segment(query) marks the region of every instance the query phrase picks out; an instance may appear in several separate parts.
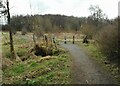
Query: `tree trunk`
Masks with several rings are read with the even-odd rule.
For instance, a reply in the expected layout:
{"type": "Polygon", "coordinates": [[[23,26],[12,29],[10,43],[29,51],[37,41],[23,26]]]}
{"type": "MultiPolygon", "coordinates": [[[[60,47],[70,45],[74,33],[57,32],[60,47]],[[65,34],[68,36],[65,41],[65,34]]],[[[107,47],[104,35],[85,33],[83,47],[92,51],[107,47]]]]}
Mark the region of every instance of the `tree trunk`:
{"type": "Polygon", "coordinates": [[[12,31],[10,25],[10,18],[9,5],[9,1],[7,0],[7,9],[8,13],[7,17],[8,21],[9,29],[10,43],[10,46],[12,59],[15,59],[15,55],[13,43],[12,31]]]}

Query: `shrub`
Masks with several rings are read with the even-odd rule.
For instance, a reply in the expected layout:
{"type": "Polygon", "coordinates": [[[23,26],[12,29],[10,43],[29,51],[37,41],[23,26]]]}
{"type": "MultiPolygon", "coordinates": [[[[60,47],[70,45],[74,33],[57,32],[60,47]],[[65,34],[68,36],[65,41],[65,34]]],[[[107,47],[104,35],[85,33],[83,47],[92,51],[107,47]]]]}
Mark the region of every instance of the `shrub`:
{"type": "Polygon", "coordinates": [[[109,60],[113,60],[114,58],[114,61],[117,57],[118,53],[118,30],[117,26],[111,25],[109,25],[105,27],[98,32],[97,35],[94,36],[94,38],[97,43],[99,48],[100,48],[101,52],[107,56],[109,60]]]}
{"type": "Polygon", "coordinates": [[[22,28],[21,34],[23,35],[27,34],[27,30],[24,28],[23,30],[22,28]]]}
{"type": "Polygon", "coordinates": [[[17,54],[19,57],[24,56],[25,56],[26,52],[27,54],[27,49],[21,48],[23,49],[18,49],[17,54]]]}
{"type": "Polygon", "coordinates": [[[96,27],[93,25],[86,24],[82,26],[84,27],[81,29],[81,32],[85,35],[87,35],[89,39],[93,39],[92,38],[96,31],[96,27]]]}
{"type": "Polygon", "coordinates": [[[41,57],[52,55],[50,56],[55,55],[59,55],[60,53],[64,53],[65,51],[60,48],[57,49],[53,46],[49,44],[48,44],[47,48],[45,45],[40,45],[36,44],[34,47],[34,48],[31,49],[31,52],[35,52],[33,53],[37,56],[43,56],[41,57]]]}

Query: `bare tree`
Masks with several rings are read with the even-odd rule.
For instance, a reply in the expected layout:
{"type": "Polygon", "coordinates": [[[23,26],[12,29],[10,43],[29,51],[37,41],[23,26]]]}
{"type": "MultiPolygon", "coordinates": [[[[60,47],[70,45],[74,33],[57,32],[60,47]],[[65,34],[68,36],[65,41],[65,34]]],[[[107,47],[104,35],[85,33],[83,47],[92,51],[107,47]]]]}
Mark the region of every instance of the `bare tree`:
{"type": "Polygon", "coordinates": [[[9,30],[10,43],[10,47],[11,51],[10,49],[12,58],[15,58],[15,55],[13,43],[12,31],[10,25],[10,18],[9,5],[9,1],[7,0],[5,1],[8,3],[4,4],[3,4],[1,0],[0,3],[0,8],[3,10],[0,10],[0,14],[3,15],[7,15],[8,22],[9,30]]]}
{"type": "Polygon", "coordinates": [[[97,27],[98,25],[102,20],[102,19],[106,18],[106,16],[100,8],[99,6],[95,6],[91,5],[89,8],[89,10],[91,14],[90,16],[93,21],[93,22],[97,27]]]}
{"type": "MultiPolygon", "coordinates": [[[[14,47],[13,44],[13,40],[11,26],[10,28],[9,26],[9,30],[10,40],[10,44],[11,54],[14,59],[15,57],[14,47]]],[[[10,18],[9,5],[9,1],[7,0],[7,13],[8,25],[10,26],[10,18]]]]}

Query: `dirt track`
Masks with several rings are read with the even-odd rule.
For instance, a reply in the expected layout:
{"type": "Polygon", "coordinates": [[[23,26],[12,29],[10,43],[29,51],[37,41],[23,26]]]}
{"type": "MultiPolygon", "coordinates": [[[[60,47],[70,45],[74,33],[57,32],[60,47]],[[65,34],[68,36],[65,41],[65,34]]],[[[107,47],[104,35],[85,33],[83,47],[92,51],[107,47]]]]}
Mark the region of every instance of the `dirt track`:
{"type": "Polygon", "coordinates": [[[73,84],[113,84],[115,83],[111,77],[110,77],[109,73],[108,73],[104,70],[103,69],[97,62],[93,60],[87,55],[86,55],[84,50],[78,46],[77,45],[69,44],[60,43],[61,45],[62,46],[67,49],[70,53],[72,57],[72,70],[71,68],[72,72],[71,74],[73,79],[73,84]]]}

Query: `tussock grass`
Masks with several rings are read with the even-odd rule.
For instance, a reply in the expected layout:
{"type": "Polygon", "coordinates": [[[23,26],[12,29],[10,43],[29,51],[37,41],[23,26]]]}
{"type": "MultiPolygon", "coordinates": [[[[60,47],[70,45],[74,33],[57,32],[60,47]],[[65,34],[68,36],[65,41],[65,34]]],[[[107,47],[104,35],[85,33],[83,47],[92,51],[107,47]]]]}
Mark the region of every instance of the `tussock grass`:
{"type": "Polygon", "coordinates": [[[26,61],[28,63],[17,63],[15,64],[11,67],[5,70],[4,71],[4,77],[3,82],[6,83],[18,83],[16,84],[25,83],[23,84],[27,83],[32,84],[38,83],[43,84],[69,84],[70,82],[70,64],[68,59],[69,59],[67,54],[64,54],[57,56],[41,57],[40,59],[40,57],[36,59],[32,59],[30,62],[26,61]],[[11,80],[6,80],[6,78],[13,79],[11,80]],[[29,80],[29,81],[26,80],[30,79],[29,80]],[[42,60],[41,62],[39,61],[42,60]]]}
{"type": "MultiPolygon", "coordinates": [[[[13,64],[11,65],[9,65],[3,69],[3,83],[8,84],[31,84],[33,85],[37,83],[40,84],[69,84],[71,82],[70,73],[70,59],[68,54],[65,50],[60,47],[57,48],[61,51],[60,52],[59,54],[56,54],[56,52],[55,48],[53,49],[52,50],[53,55],[49,56],[41,57],[43,56],[38,56],[34,55],[34,52],[29,52],[34,46],[33,42],[29,39],[31,38],[26,39],[26,37],[18,35],[16,33],[16,36],[14,36],[14,44],[15,52],[19,58],[24,59],[26,60],[20,62],[12,61],[13,64]]],[[[3,50],[3,54],[4,58],[6,58],[10,60],[11,56],[10,53],[9,44],[2,46],[3,50]]],[[[8,36],[10,35],[6,35],[8,33],[5,33],[5,36],[9,39],[8,36]]],[[[45,44],[41,45],[44,46],[44,45],[45,44]]],[[[52,52],[49,50],[48,50],[48,51],[52,52]]],[[[5,42],[4,40],[3,43],[5,42]]],[[[6,64],[5,62],[4,64],[6,64]]]]}

